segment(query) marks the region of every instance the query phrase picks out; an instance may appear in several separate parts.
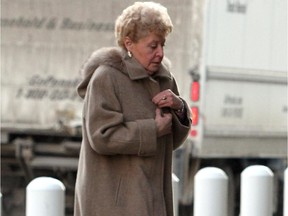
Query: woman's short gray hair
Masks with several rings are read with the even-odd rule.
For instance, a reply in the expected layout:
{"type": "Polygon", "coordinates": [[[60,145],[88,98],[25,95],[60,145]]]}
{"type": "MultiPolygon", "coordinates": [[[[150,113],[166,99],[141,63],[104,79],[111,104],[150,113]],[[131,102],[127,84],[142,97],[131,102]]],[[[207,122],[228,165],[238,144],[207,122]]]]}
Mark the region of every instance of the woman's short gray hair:
{"type": "Polygon", "coordinates": [[[137,42],[141,38],[146,36],[149,32],[153,32],[161,36],[165,37],[172,31],[173,25],[169,15],[166,8],[159,3],[151,2],[137,2],[123,10],[122,14],[116,19],[115,26],[115,35],[117,42],[119,46],[125,48],[124,39],[127,35],[133,42],[137,42]]]}

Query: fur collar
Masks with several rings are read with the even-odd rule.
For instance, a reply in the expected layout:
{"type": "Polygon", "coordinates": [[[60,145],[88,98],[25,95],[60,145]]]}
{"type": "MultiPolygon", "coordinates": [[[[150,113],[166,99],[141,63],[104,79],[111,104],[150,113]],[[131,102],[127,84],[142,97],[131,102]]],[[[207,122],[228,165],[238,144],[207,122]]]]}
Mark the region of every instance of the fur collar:
{"type": "MultiPolygon", "coordinates": [[[[101,65],[107,65],[111,67],[115,68],[119,71],[128,75],[132,80],[144,78],[149,76],[145,71],[143,74],[143,67],[133,58],[128,58],[127,53],[124,49],[117,47],[106,47],[95,51],[88,59],[83,65],[80,71],[81,77],[82,75],[82,80],[77,89],[78,93],[80,97],[84,98],[86,93],[87,87],[93,74],[97,68],[101,65]]],[[[165,57],[162,62],[162,66],[155,76],[160,76],[164,77],[173,78],[169,71],[170,67],[170,61],[165,57]]]]}

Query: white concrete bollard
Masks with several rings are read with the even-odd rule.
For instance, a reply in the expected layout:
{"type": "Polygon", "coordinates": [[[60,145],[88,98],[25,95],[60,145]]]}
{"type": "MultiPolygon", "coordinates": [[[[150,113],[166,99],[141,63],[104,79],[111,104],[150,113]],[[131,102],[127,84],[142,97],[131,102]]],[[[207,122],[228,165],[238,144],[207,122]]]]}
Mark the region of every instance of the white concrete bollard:
{"type": "Polygon", "coordinates": [[[49,177],[38,177],[29,183],[26,189],[26,216],[64,216],[65,212],[65,187],[63,183],[56,179],[49,177]]]}
{"type": "Polygon", "coordinates": [[[173,173],[172,172],[172,177],[173,193],[173,202],[174,216],[178,216],[178,212],[179,204],[178,205],[179,199],[179,178],[173,173]]]}
{"type": "Polygon", "coordinates": [[[273,216],[273,175],[272,171],[268,167],[260,165],[254,165],[245,169],[241,174],[241,196],[240,201],[241,205],[240,210],[240,216],[273,216]]]}
{"type": "Polygon", "coordinates": [[[228,178],[225,172],[218,168],[212,167],[207,167],[198,171],[195,176],[194,203],[194,216],[228,216],[228,178]]]}
{"type": "Polygon", "coordinates": [[[288,216],[288,167],[287,167],[284,174],[284,203],[283,201],[284,207],[284,216],[288,216]]]}

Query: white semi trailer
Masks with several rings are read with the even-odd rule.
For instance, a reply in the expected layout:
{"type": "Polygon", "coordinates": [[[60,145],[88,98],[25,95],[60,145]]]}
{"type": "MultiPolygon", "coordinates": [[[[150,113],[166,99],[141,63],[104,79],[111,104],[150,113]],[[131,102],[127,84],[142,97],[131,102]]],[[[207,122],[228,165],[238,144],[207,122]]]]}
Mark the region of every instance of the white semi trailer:
{"type": "MultiPolygon", "coordinates": [[[[168,0],[158,0],[166,6],[174,24],[174,30],[168,38],[165,48],[165,55],[172,60],[174,73],[181,93],[190,104],[193,115],[193,124],[189,138],[181,148],[175,152],[174,165],[174,172],[180,179],[179,205],[180,216],[191,215],[190,207],[193,202],[193,182],[195,171],[204,166],[216,166],[224,169],[230,177],[232,196],[236,202],[231,202],[230,215],[237,214],[237,188],[239,188],[239,173],[247,166],[254,163],[261,163],[269,166],[275,173],[278,184],[281,190],[282,172],[287,163],[287,0],[184,0],[180,1],[168,0]]],[[[2,0],[1,5],[1,156],[1,188],[3,196],[3,215],[22,215],[17,210],[24,206],[24,188],[32,178],[42,175],[50,175],[61,179],[67,187],[67,215],[72,214],[73,193],[81,136],[81,120],[82,102],[77,95],[75,89],[80,79],[79,70],[82,64],[94,50],[104,46],[115,46],[114,33],[114,21],[123,9],[135,1],[129,0],[118,1],[108,0],[103,1],[49,0],[2,0]]],[[[275,212],[281,212],[281,196],[276,195],[276,199],[275,212]]]]}
{"type": "Polygon", "coordinates": [[[222,168],[228,174],[230,182],[230,206],[229,215],[239,215],[239,190],[240,172],[249,165],[262,164],[271,168],[275,174],[275,214],[281,215],[283,194],[283,177],[284,169],[287,165],[287,14],[287,1],[283,0],[274,1],[250,0],[213,0],[205,2],[203,9],[193,14],[192,29],[194,33],[192,38],[197,41],[191,49],[197,51],[196,65],[192,67],[191,74],[190,90],[183,91],[189,99],[194,119],[189,139],[183,149],[178,153],[179,161],[176,167],[185,167],[176,172],[182,181],[182,203],[191,203],[193,196],[193,180],[195,172],[203,166],[216,166],[222,168]]]}

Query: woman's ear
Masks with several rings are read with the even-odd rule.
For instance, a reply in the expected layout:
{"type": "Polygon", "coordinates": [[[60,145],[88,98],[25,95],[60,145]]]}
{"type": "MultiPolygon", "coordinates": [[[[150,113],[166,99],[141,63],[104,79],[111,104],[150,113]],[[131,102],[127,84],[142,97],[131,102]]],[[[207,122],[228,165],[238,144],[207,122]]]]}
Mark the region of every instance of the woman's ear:
{"type": "Polygon", "coordinates": [[[124,44],[127,50],[130,51],[131,51],[131,50],[133,43],[131,39],[127,36],[124,38],[124,44]]]}

